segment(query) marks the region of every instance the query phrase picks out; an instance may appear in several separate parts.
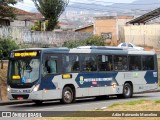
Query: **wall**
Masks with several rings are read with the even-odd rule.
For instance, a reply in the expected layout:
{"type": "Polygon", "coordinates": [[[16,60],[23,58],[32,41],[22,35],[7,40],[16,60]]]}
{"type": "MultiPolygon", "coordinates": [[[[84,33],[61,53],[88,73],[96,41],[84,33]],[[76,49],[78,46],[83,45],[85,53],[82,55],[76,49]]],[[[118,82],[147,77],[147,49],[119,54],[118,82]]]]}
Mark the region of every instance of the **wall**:
{"type": "Polygon", "coordinates": [[[116,45],[121,42],[123,42],[125,38],[124,35],[124,27],[126,23],[127,22],[131,20],[132,19],[134,18],[131,16],[107,16],[105,17],[100,17],[95,18],[94,30],[94,34],[101,35],[103,33],[111,33],[112,38],[111,39],[111,45],[116,45]]]}
{"type": "Polygon", "coordinates": [[[10,25],[10,21],[7,19],[0,19],[0,26],[9,26],[10,25]]]}
{"type": "Polygon", "coordinates": [[[112,37],[111,40],[111,44],[117,44],[117,38],[116,33],[117,35],[116,30],[116,19],[97,19],[95,20],[94,29],[94,34],[99,35],[101,35],[101,33],[111,33],[112,37]]]}
{"type": "Polygon", "coordinates": [[[118,36],[118,42],[120,43],[125,41],[124,31],[124,27],[126,23],[132,19],[132,16],[129,20],[129,18],[123,19],[119,19],[117,20],[117,24],[118,30],[117,28],[118,36]]]}
{"type": "Polygon", "coordinates": [[[21,21],[15,20],[9,24],[11,25],[9,26],[16,27],[26,27],[31,28],[32,25],[33,27],[34,23],[35,22],[29,21],[21,21]]]}
{"type": "Polygon", "coordinates": [[[149,25],[133,25],[125,26],[124,29],[125,38],[125,42],[130,42],[140,46],[146,46],[150,47],[159,48],[160,44],[160,24],[151,24],[149,25]]]}
{"type": "Polygon", "coordinates": [[[40,46],[43,44],[43,45],[58,46],[62,46],[65,41],[72,40],[83,40],[87,38],[92,36],[93,35],[92,33],[76,32],[69,32],[65,31],[55,32],[38,32],[40,31],[33,32],[29,30],[25,27],[4,27],[0,28],[0,36],[3,37],[11,36],[14,40],[15,39],[18,44],[29,44],[36,45],[36,44],[40,46]]]}

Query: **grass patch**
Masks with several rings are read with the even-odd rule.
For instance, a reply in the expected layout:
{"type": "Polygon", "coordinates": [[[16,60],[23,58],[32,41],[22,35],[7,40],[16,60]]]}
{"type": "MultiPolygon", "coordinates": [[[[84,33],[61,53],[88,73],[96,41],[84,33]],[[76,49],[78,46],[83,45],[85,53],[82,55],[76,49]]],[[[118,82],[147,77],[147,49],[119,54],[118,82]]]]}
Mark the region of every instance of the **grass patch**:
{"type": "Polygon", "coordinates": [[[150,101],[148,100],[137,100],[135,101],[131,101],[124,104],[129,105],[134,105],[141,104],[147,101],[150,101]]]}
{"type": "Polygon", "coordinates": [[[156,100],[155,103],[160,103],[160,100],[156,100]]]}
{"type": "MultiPolygon", "coordinates": [[[[154,104],[156,103],[160,103],[160,100],[147,100],[141,99],[143,100],[137,100],[129,102],[127,102],[115,103],[111,105],[105,109],[101,110],[101,111],[105,111],[103,112],[103,114],[102,115],[99,113],[97,114],[101,116],[104,116],[104,113],[105,112],[106,115],[107,111],[143,111],[141,112],[148,111],[155,111],[155,112],[159,111],[160,105],[160,104],[154,104]],[[132,105],[134,106],[131,106],[132,105]]],[[[72,113],[69,115],[65,115],[61,117],[58,117],[58,118],[60,120],[82,120],[80,119],[87,120],[116,120],[114,119],[121,120],[138,120],[136,119],[145,120],[143,119],[148,120],[160,120],[158,117],[131,117],[127,118],[123,117],[94,117],[96,116],[96,112],[97,112],[101,112],[99,111],[93,110],[93,112],[91,113],[87,113],[87,111],[76,112],[72,114],[72,113]],[[87,117],[90,116],[92,117],[87,117]],[[93,118],[92,116],[93,114],[93,118]]],[[[52,117],[54,118],[44,118],[39,120],[56,120],[57,118],[57,117],[52,117]]]]}
{"type": "Polygon", "coordinates": [[[123,103],[119,104],[121,103],[115,103],[111,105],[107,108],[111,108],[121,105],[123,103]]]}

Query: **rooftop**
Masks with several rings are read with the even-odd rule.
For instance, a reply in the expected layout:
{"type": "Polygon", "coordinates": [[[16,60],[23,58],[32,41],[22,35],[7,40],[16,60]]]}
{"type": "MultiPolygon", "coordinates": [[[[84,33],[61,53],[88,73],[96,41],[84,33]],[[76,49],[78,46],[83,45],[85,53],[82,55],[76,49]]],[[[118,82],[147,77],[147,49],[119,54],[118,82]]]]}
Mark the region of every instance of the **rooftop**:
{"type": "Polygon", "coordinates": [[[159,17],[160,17],[160,7],[156,9],[143,15],[132,20],[126,23],[128,24],[132,24],[139,23],[137,24],[143,23],[144,24],[150,21],[159,17]]]}

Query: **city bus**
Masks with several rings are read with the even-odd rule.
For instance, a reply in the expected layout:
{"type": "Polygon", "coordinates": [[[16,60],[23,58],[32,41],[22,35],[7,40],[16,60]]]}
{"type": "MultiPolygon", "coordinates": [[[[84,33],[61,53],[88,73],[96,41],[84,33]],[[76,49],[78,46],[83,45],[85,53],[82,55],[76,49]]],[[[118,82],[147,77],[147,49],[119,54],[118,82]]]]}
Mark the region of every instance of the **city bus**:
{"type": "Polygon", "coordinates": [[[106,96],[117,95],[118,97],[131,98],[134,92],[135,93],[153,90],[155,90],[158,88],[158,78],[157,57],[155,51],[148,51],[113,47],[101,46],[83,46],[71,49],[65,48],[32,48],[15,50],[11,52],[9,60],[8,73],[7,84],[8,98],[11,100],[21,100],[26,99],[31,100],[37,104],[40,104],[45,101],[58,100],[64,103],[70,103],[74,102],[78,98],[92,97],[101,98],[105,98],[106,96]]]}

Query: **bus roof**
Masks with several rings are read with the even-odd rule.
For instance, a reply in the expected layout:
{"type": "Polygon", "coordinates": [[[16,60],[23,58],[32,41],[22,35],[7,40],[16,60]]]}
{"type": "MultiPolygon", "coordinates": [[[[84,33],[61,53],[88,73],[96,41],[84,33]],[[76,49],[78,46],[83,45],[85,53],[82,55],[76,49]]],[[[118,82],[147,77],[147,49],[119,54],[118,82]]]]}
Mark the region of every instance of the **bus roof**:
{"type": "Polygon", "coordinates": [[[132,54],[139,55],[143,54],[148,55],[152,55],[157,54],[153,51],[137,50],[135,49],[114,47],[108,46],[81,46],[79,47],[70,49],[65,47],[53,48],[31,48],[21,49],[15,50],[12,52],[16,51],[20,51],[35,50],[41,50],[42,52],[55,53],[95,53],[110,54],[132,54]]]}

